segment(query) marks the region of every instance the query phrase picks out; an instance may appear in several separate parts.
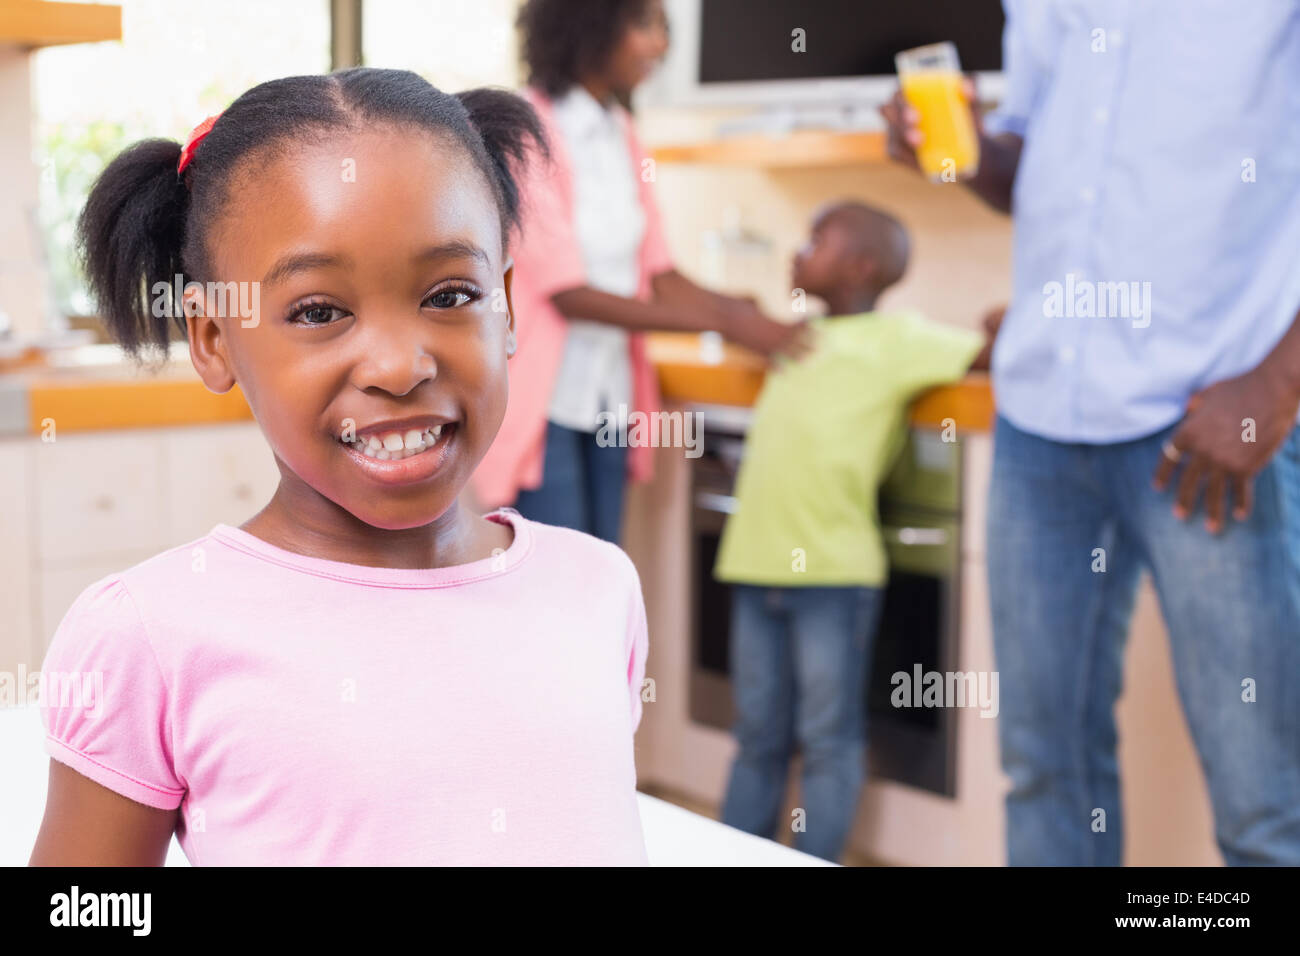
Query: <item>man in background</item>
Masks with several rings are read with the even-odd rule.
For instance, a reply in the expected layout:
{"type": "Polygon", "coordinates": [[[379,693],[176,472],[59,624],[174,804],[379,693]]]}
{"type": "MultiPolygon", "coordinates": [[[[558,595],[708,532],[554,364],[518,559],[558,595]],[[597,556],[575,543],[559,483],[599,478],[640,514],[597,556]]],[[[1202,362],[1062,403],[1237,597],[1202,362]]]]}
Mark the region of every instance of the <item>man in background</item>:
{"type": "MultiPolygon", "coordinates": [[[[1013,295],[994,350],[993,377],[999,412],[988,520],[989,580],[1001,694],[1000,737],[1003,765],[1013,785],[1007,799],[1008,856],[1011,864],[1120,864],[1122,843],[1114,706],[1121,688],[1122,653],[1141,568],[1150,569],[1169,633],[1179,694],[1210,790],[1218,845],[1228,864],[1300,862],[1300,432],[1300,6],[1283,0],[1124,3],[1119,0],[1004,0],[1006,98],[980,129],[980,168],[965,185],[992,206],[1014,216],[1013,295]]],[[[912,165],[919,140],[915,114],[898,96],[885,109],[892,156],[912,165]]]]}

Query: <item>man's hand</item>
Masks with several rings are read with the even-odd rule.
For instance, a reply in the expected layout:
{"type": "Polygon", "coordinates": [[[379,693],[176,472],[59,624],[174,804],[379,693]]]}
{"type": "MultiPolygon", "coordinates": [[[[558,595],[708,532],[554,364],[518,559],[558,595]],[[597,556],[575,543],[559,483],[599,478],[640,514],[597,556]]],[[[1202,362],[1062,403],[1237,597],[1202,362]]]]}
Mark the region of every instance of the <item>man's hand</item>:
{"type": "MultiPolygon", "coordinates": [[[[916,149],[923,143],[923,135],[919,127],[920,115],[908,102],[899,88],[889,100],[878,108],[887,125],[887,152],[890,157],[901,164],[919,170],[916,149]]],[[[983,133],[975,86],[970,77],[963,79],[962,92],[970,109],[977,133],[983,133]]]]}
{"type": "Polygon", "coordinates": [[[1253,477],[1266,465],[1296,425],[1300,394],[1269,366],[1262,366],[1250,372],[1215,384],[1193,395],[1182,423],[1167,444],[1153,478],[1156,490],[1165,491],[1176,471],[1181,468],[1173,514],[1182,521],[1194,513],[1203,484],[1206,492],[1207,530],[1216,534],[1222,530],[1230,497],[1233,517],[1244,521],[1251,511],[1253,477]]]}
{"type": "MultiPolygon", "coordinates": [[[[1020,136],[1012,133],[987,134],[984,128],[975,85],[968,76],[961,87],[970,107],[979,143],[979,162],[973,175],[962,180],[963,184],[991,207],[1003,213],[1011,212],[1013,186],[1023,143],[1020,136]]],[[[900,89],[879,110],[887,125],[887,153],[897,163],[919,171],[916,149],[924,139],[919,127],[919,114],[906,100],[900,89]]]]}

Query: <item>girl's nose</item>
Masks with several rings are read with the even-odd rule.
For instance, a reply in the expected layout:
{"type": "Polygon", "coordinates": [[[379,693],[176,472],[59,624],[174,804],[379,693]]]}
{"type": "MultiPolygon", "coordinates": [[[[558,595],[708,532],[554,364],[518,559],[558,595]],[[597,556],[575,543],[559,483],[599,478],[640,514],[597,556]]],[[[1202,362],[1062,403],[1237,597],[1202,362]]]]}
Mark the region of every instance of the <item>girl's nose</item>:
{"type": "Polygon", "coordinates": [[[362,391],[372,388],[378,388],[395,396],[404,396],[420,384],[435,379],[438,373],[438,362],[426,347],[406,341],[401,343],[393,343],[387,347],[371,348],[366,351],[356,364],[353,376],[353,384],[362,391]]]}

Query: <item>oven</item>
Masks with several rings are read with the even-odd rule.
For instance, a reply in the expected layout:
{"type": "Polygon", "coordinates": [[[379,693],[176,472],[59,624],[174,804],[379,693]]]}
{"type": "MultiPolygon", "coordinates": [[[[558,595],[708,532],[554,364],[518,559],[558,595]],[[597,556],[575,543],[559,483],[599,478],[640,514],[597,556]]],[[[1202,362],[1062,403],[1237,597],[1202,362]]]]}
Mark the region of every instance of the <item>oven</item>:
{"type": "MultiPolygon", "coordinates": [[[[891,570],[874,642],[871,666],[862,693],[867,716],[869,778],[893,780],[948,797],[956,796],[956,713],[953,708],[893,707],[894,673],[957,672],[957,631],[960,611],[961,441],[945,442],[937,430],[914,428],[880,493],[880,514],[891,570]]],[[[712,573],[723,525],[734,507],[734,482],[743,453],[749,410],[723,406],[694,406],[704,416],[704,453],[694,461],[691,492],[691,656],[689,708],[693,722],[729,731],[734,717],[729,677],[730,585],[714,580],[712,573]]]]}

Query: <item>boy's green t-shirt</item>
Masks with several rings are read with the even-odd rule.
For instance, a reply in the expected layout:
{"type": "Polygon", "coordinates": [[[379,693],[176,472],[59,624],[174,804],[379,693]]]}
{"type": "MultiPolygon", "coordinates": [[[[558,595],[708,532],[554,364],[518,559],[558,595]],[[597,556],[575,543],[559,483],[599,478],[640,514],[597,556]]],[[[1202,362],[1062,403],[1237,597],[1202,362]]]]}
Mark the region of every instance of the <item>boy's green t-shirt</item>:
{"type": "Polygon", "coordinates": [[[714,572],[721,581],[772,586],[884,586],[889,574],[875,498],[906,438],[908,406],[921,390],[961,378],[983,345],[983,336],[975,331],[930,322],[915,313],[874,313],[812,320],[815,344],[810,354],[769,373],[755,407],[736,487],[737,507],[724,528],[714,572]]]}

